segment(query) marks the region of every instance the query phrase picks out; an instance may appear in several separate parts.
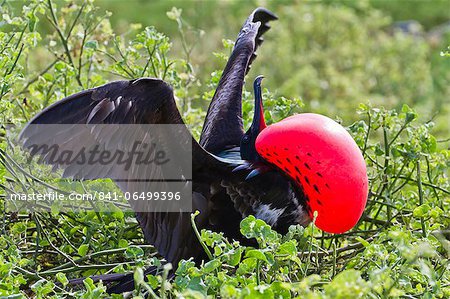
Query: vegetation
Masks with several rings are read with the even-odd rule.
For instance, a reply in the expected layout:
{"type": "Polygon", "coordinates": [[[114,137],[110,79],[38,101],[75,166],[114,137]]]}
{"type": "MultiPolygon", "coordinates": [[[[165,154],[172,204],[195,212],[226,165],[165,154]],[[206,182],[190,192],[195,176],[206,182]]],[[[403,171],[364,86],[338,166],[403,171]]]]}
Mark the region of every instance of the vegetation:
{"type": "MultiPolygon", "coordinates": [[[[370,181],[370,194],[367,207],[360,223],[350,232],[340,235],[325,234],[313,226],[292,227],[286,236],[279,235],[261,220],[249,217],[241,222],[241,232],[245,237],[257,239],[258,247],[245,247],[214,232],[202,231],[199,241],[208,249],[211,260],[199,266],[188,260],[181,262],[173,279],[167,280],[171,265],[163,266],[151,246],[145,244],[133,214],[117,209],[112,213],[78,212],[63,212],[54,207],[51,212],[15,213],[5,210],[4,199],[13,186],[19,185],[23,188],[50,188],[39,179],[48,168],[20,168],[6,149],[8,144],[4,125],[0,133],[0,183],[3,190],[0,226],[0,296],[8,298],[108,298],[103,284],[86,278],[82,288],[69,284],[69,279],[104,273],[133,272],[137,287],[132,296],[203,298],[207,296],[261,298],[450,298],[450,196],[448,174],[450,155],[448,144],[449,55],[446,44],[433,46],[424,38],[391,31],[389,15],[365,2],[358,4],[318,2],[308,3],[269,3],[281,19],[268,35],[250,77],[259,72],[268,78],[264,96],[267,121],[274,122],[296,112],[312,111],[340,117],[361,149],[367,162],[370,181]],[[160,274],[144,278],[143,269],[151,265],[161,266],[160,274]]],[[[179,9],[172,9],[163,17],[179,31],[172,39],[154,28],[130,23],[120,29],[111,25],[112,16],[89,1],[59,2],[32,0],[23,6],[5,1],[1,2],[0,41],[0,101],[1,123],[16,124],[25,122],[38,111],[55,101],[83,89],[96,86],[115,78],[159,77],[171,83],[176,91],[183,117],[198,138],[207,104],[219,79],[221,69],[234,42],[224,39],[222,49],[210,41],[225,36],[232,38],[247,13],[222,14],[221,22],[230,24],[233,36],[220,32],[212,26],[205,32],[189,25],[179,9]],[[198,53],[204,44],[207,53],[198,53]]],[[[247,123],[251,119],[252,95],[247,90],[244,94],[244,118],[247,123]]],[[[213,24],[218,18],[212,9],[204,24],[213,24]]],[[[242,4],[216,4],[231,12],[242,4]]],[[[425,15],[428,27],[432,23],[430,15],[425,15]]]]}

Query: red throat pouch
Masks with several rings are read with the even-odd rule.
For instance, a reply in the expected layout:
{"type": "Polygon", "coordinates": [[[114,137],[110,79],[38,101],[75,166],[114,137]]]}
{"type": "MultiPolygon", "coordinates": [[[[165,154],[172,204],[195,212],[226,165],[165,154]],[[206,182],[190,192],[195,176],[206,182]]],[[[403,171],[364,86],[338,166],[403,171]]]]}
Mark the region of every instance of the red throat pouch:
{"type": "Polygon", "coordinates": [[[307,113],[292,116],[269,126],[260,133],[256,140],[256,149],[259,155],[285,173],[302,189],[306,196],[309,208],[310,218],[316,210],[318,214],[315,222],[316,226],[329,233],[343,233],[354,227],[361,217],[366,204],[368,193],[368,180],[365,161],[357,145],[350,135],[342,126],[331,119],[322,115],[307,113]]]}

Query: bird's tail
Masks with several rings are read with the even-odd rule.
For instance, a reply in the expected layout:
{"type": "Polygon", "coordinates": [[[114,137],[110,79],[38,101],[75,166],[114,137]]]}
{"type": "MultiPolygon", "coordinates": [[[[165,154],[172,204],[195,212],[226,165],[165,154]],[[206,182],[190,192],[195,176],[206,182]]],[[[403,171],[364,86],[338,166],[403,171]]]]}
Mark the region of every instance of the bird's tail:
{"type": "MultiPolygon", "coordinates": [[[[135,289],[134,282],[134,273],[114,273],[112,274],[106,274],[90,276],[93,282],[97,282],[102,281],[107,287],[107,294],[120,294],[126,292],[130,292],[135,289]]],[[[160,267],[153,266],[148,268],[144,272],[144,277],[150,274],[155,275],[160,271],[160,267]]],[[[69,285],[74,286],[83,284],[83,281],[87,278],[78,278],[69,280],[69,285]]]]}
{"type": "MultiPolygon", "coordinates": [[[[107,290],[108,294],[121,294],[121,293],[133,291],[135,288],[134,281],[134,277],[133,273],[129,273],[115,282],[108,285],[107,290]]],[[[150,274],[155,275],[159,273],[161,271],[161,267],[153,266],[147,268],[144,272],[144,273],[145,280],[147,280],[146,276],[150,274]]]]}

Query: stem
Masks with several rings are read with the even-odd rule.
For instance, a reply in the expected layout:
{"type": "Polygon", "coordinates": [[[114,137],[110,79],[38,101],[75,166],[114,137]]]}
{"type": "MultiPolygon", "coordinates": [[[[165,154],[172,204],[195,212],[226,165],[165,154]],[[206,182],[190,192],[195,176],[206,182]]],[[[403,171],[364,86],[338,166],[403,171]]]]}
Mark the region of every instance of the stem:
{"type": "MultiPolygon", "coordinates": [[[[433,188],[438,190],[446,194],[450,195],[450,191],[436,185],[424,182],[421,182],[422,185],[425,186],[433,188]]],[[[413,179],[409,176],[407,177],[403,176],[399,176],[399,178],[403,179],[407,182],[416,182],[418,181],[413,179]]],[[[398,191],[397,188],[396,190],[398,191]]]]}
{"type": "MultiPolygon", "coordinates": [[[[432,183],[432,179],[431,172],[430,164],[429,160],[427,156],[425,156],[425,158],[427,165],[427,174],[428,180],[431,184],[432,183]]],[[[444,210],[443,201],[441,201],[438,194],[436,190],[436,188],[432,187],[433,192],[435,196],[439,203],[441,209],[444,210]]]]}
{"type": "Polygon", "coordinates": [[[332,275],[332,279],[336,274],[336,263],[337,255],[335,239],[334,238],[332,242],[333,246],[333,262],[332,275]]]}
{"type": "Polygon", "coordinates": [[[370,111],[367,112],[368,118],[368,127],[364,142],[364,146],[362,152],[362,154],[364,157],[367,149],[367,144],[371,128],[371,116],[370,111]]]}
{"type": "MultiPolygon", "coordinates": [[[[418,159],[416,163],[417,167],[417,183],[419,195],[419,205],[422,205],[423,203],[423,192],[421,180],[420,160],[421,159],[418,159]]],[[[427,237],[425,224],[424,222],[424,218],[422,217],[419,219],[421,220],[422,234],[424,238],[427,237]]]]}
{"type": "Polygon", "coordinates": [[[153,290],[148,284],[145,283],[140,285],[143,287],[144,287],[151,296],[152,298],[157,299],[159,298],[153,290]]]}
{"type": "Polygon", "coordinates": [[[51,247],[60,254],[68,260],[70,264],[71,264],[76,267],[78,266],[76,262],[72,259],[72,257],[68,255],[57,247],[57,246],[54,245],[44,228],[43,228],[38,216],[38,213],[34,213],[34,217],[33,217],[37,227],[38,227],[38,231],[39,231],[44,235],[48,242],[51,247]]]}
{"type": "Polygon", "coordinates": [[[81,270],[91,270],[110,269],[116,267],[120,265],[133,265],[137,263],[133,261],[131,262],[112,263],[110,264],[99,264],[83,265],[79,265],[68,268],[66,268],[59,270],[50,270],[44,271],[39,273],[39,275],[53,275],[59,273],[59,272],[64,273],[68,273],[75,272],[81,270]]]}
{"type": "Polygon", "coordinates": [[[213,258],[213,256],[206,244],[205,244],[201,238],[201,236],[195,223],[195,217],[199,215],[200,213],[198,210],[191,214],[191,224],[195,234],[201,245],[205,251],[209,259],[212,260],[213,258]]]}
{"type": "Polygon", "coordinates": [[[163,266],[162,282],[161,283],[161,288],[160,292],[161,294],[161,298],[164,299],[166,298],[166,287],[165,283],[167,280],[169,272],[172,268],[172,265],[169,263],[163,266]]]}
{"type": "MultiPolygon", "coordinates": [[[[33,254],[33,259],[35,264],[34,266],[34,270],[37,271],[37,265],[38,267],[37,259],[40,247],[40,241],[42,232],[41,231],[41,227],[40,225],[36,225],[37,231],[36,236],[36,245],[35,250],[33,254]]],[[[36,223],[37,224],[38,221],[35,213],[33,213],[32,216],[33,219],[36,223]]],[[[59,252],[58,253],[59,255],[59,252]]]]}
{"type": "Polygon", "coordinates": [[[80,82],[81,80],[82,66],[83,66],[82,62],[84,47],[86,40],[87,36],[86,31],[84,31],[82,41],[80,47],[80,52],[78,62],[77,77],[80,78],[80,82]]]}
{"type": "Polygon", "coordinates": [[[397,173],[393,180],[392,179],[391,185],[388,189],[388,191],[390,194],[393,188],[394,188],[396,183],[399,178],[401,173],[403,173],[404,168],[409,164],[409,162],[405,160],[400,169],[397,173]]]}
{"type": "MultiPolygon", "coordinates": [[[[65,52],[70,64],[73,68],[74,69],[76,69],[75,65],[72,58],[69,48],[67,40],[64,36],[59,26],[58,27],[58,23],[52,4],[52,0],[48,0],[47,2],[49,7],[51,17],[50,22],[57,32],[58,36],[59,36],[64,48],[65,52]]],[[[77,82],[80,86],[80,87],[84,88],[82,83],[79,77],[77,75],[76,77],[77,82]]],[[[49,18],[48,15],[47,18],[49,18]]]]}
{"type": "Polygon", "coordinates": [[[395,136],[393,137],[389,143],[389,146],[393,144],[393,143],[399,136],[407,126],[408,123],[406,123],[403,125],[402,126],[395,136]]]}
{"type": "MultiPolygon", "coordinates": [[[[390,156],[389,157],[390,143],[389,144],[388,141],[387,130],[385,121],[384,119],[383,126],[383,135],[385,147],[385,158],[384,171],[384,175],[383,179],[384,179],[382,191],[389,189],[387,187],[389,182],[388,177],[388,171],[390,156]]],[[[392,213],[391,208],[388,204],[387,206],[387,210],[388,222],[392,221],[391,220],[392,213]]],[[[390,197],[388,193],[385,200],[389,203],[390,203],[390,197]]],[[[383,192],[381,192],[378,194],[383,195],[383,192]]]]}
{"type": "Polygon", "coordinates": [[[32,180],[45,186],[46,187],[58,192],[63,193],[61,194],[67,195],[72,194],[51,185],[41,180],[25,170],[25,169],[18,164],[15,160],[10,157],[7,153],[0,149],[0,154],[4,155],[4,157],[11,161],[14,166],[17,167],[19,171],[23,173],[24,175],[32,180]]]}
{"type": "Polygon", "coordinates": [[[260,275],[261,261],[259,260],[257,260],[256,271],[257,271],[256,274],[256,281],[257,285],[260,285],[260,275]]]}
{"type": "Polygon", "coordinates": [[[25,86],[18,94],[19,95],[23,94],[24,93],[28,90],[28,87],[39,79],[39,77],[40,77],[49,71],[49,70],[61,59],[57,58],[43,70],[32,79],[27,82],[25,86]]]}
{"type": "Polygon", "coordinates": [[[72,23],[72,24],[66,36],[66,39],[69,39],[73,30],[79,19],[86,5],[86,3],[83,3],[77,15],[72,23]]]}
{"type": "Polygon", "coordinates": [[[147,48],[147,51],[149,55],[149,59],[145,68],[144,69],[142,76],[145,74],[146,69],[148,66],[148,62],[152,63],[151,64],[154,76],[155,77],[160,78],[160,76],[157,71],[154,62],[153,57],[155,52],[157,48],[160,44],[161,42],[157,43],[156,43],[151,51],[149,50],[151,49],[147,48]]]}

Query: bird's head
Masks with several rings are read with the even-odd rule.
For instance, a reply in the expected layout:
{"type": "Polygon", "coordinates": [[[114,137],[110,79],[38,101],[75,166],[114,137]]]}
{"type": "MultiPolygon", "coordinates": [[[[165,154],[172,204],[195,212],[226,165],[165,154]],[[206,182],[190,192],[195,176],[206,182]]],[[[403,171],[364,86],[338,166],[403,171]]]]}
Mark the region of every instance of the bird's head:
{"type": "Polygon", "coordinates": [[[325,116],[311,113],[297,114],[266,127],[264,121],[263,115],[260,83],[262,78],[258,77],[255,81],[255,94],[256,98],[255,115],[252,125],[246,134],[253,146],[244,144],[244,159],[255,158],[269,163],[288,176],[291,180],[303,193],[306,199],[307,210],[312,220],[316,211],[315,225],[324,231],[331,233],[344,233],[356,225],[362,214],[366,204],[368,192],[368,180],[365,162],[361,152],[352,137],[340,124],[325,116]]]}

